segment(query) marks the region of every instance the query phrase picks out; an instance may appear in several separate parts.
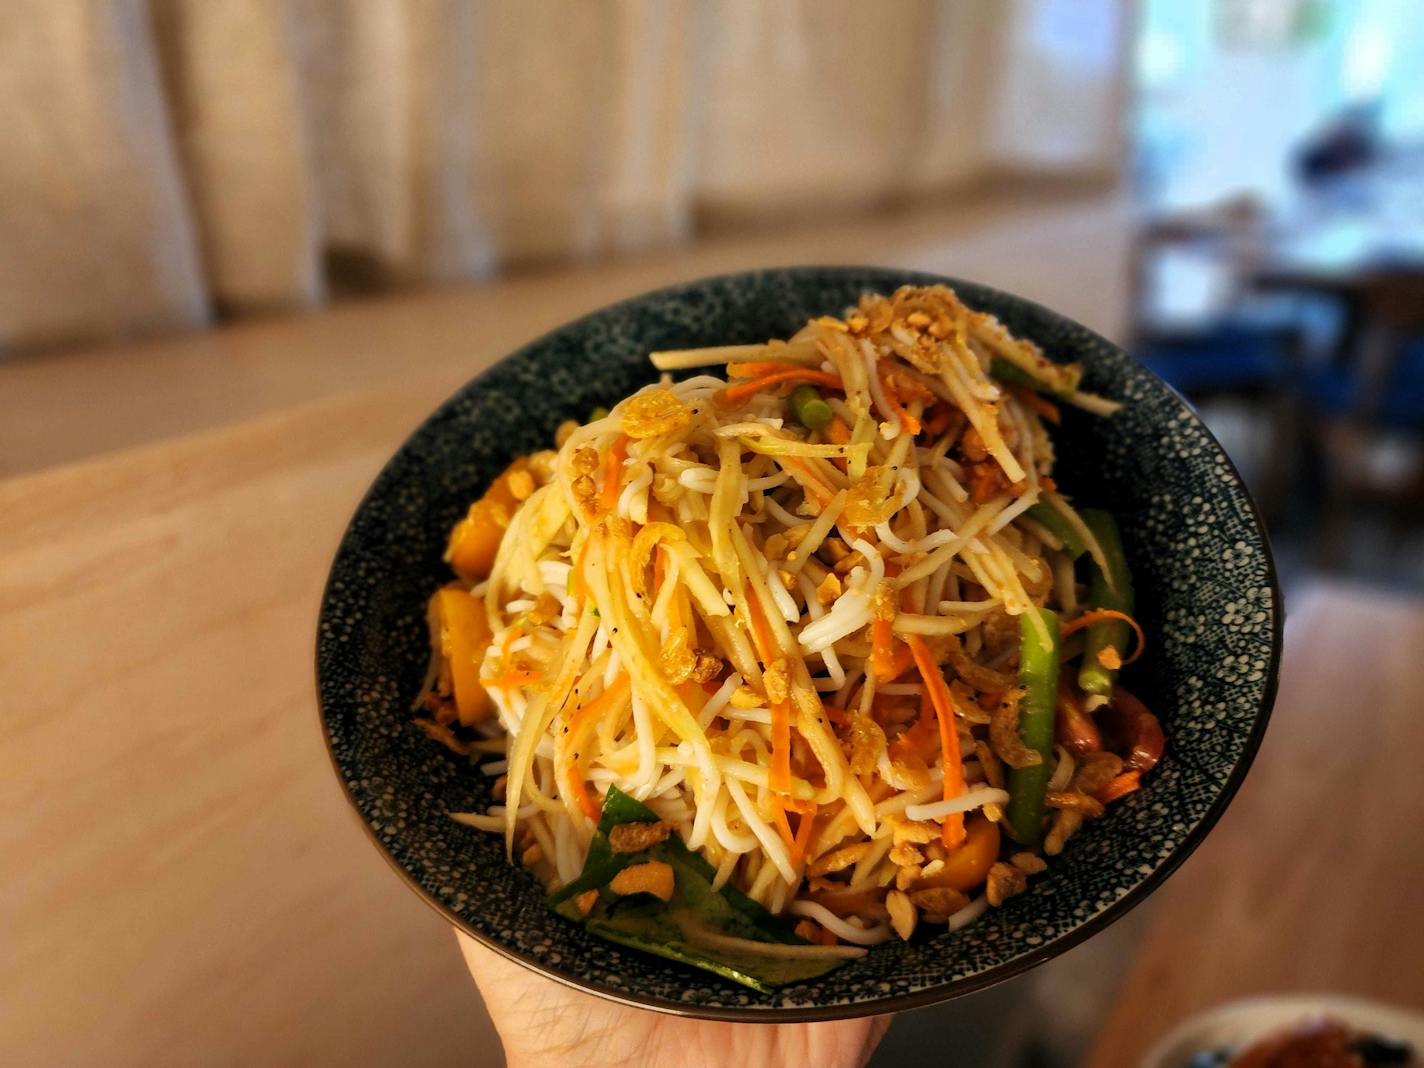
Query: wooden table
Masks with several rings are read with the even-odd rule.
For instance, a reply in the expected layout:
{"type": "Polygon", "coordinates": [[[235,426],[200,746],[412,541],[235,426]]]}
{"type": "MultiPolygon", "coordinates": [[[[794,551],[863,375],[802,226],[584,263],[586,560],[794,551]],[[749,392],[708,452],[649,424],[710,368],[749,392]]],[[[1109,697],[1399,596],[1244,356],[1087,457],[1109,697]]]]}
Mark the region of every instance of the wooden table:
{"type": "MultiPolygon", "coordinates": [[[[392,875],[355,825],[322,751],[310,672],[319,587],[342,529],[361,492],[402,436],[451,388],[514,343],[576,311],[656,282],[750,264],[813,258],[897,262],[986,277],[1054,304],[1110,289],[1126,233],[1109,228],[1117,208],[1091,204],[1014,231],[1025,215],[957,231],[943,220],[841,231],[807,251],[755,240],[613,270],[441,293],[209,334],[0,366],[0,1064],[495,1064],[498,1049],[447,928],[392,875]],[[1037,242],[1081,247],[1062,276],[1035,274],[1049,258],[1037,242]]],[[[1182,1013],[1238,990],[1291,986],[1350,989],[1420,1003],[1421,931],[1406,922],[1399,890],[1420,885],[1420,849],[1397,815],[1419,799],[1424,612],[1344,590],[1324,590],[1294,603],[1285,690],[1256,775],[1214,838],[1169,886],[1096,1058],[1119,1065],[1182,1013]]],[[[1080,304],[1079,316],[1111,330],[1112,306],[1080,304]]]]}
{"type": "Polygon", "coordinates": [[[1283,678],[1274,718],[1248,781],[1214,832],[1156,898],[1154,919],[1100,1032],[1089,1063],[1098,1068],[1132,1066],[1156,1039],[1191,1014],[1236,997],[1283,992],[1342,992],[1424,1010],[1424,840],[1418,825],[1424,806],[1424,715],[1424,605],[1340,586],[1314,586],[1289,599],[1283,678]]]}

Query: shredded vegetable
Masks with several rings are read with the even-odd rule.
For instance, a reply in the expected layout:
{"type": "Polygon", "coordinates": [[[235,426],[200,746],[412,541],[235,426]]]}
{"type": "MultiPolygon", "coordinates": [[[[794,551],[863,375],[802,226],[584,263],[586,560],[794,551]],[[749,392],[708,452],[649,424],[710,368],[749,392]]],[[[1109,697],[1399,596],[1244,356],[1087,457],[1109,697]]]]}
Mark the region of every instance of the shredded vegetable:
{"type": "Polygon", "coordinates": [[[791,960],[833,964],[888,938],[936,923],[955,929],[1003,902],[1024,879],[993,876],[1013,856],[1049,852],[1105,804],[1138,789],[1153,752],[1155,717],[1123,702],[1110,729],[1099,730],[1077,682],[1083,637],[1099,634],[1092,697],[1110,701],[1118,672],[1142,651],[1121,544],[1093,511],[1087,522],[1054,484],[1047,424],[1090,417],[1057,404],[1110,412],[1115,402],[1082,391],[1082,369],[1058,364],[940,285],[867,296],[841,316],[813,319],[787,340],[653,354],[663,379],[562,432],[560,449],[518,460],[455,527],[448,557],[460,577],[431,600],[432,665],[417,711],[424,731],[470,760],[490,759],[495,806],[452,816],[474,829],[504,832],[509,853],[544,878],[561,913],[630,946],[663,939],[668,955],[772,986],[791,960]],[[766,916],[793,917],[810,939],[779,934],[753,964],[766,916]],[[727,893],[714,928],[683,895],[727,893]],[[609,862],[608,849],[647,841],[638,864],[609,862]],[[732,923],[726,901],[754,905],[756,924],[732,923]],[[1137,653],[1130,659],[1114,628],[1137,630],[1137,653]],[[610,807],[637,817],[611,838],[610,807]],[[1093,582],[1084,613],[1077,587],[1093,582]]]}

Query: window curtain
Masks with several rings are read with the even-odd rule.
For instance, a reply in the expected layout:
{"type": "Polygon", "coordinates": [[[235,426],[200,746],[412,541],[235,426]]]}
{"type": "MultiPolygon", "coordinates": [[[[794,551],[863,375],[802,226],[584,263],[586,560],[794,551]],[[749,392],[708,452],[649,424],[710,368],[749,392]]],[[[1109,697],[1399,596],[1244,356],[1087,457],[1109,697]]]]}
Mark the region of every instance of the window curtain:
{"type": "Polygon", "coordinates": [[[514,264],[590,258],[665,244],[719,225],[884,205],[1011,169],[1105,175],[1119,166],[1125,0],[724,0],[12,0],[0,15],[0,351],[206,324],[215,317],[311,307],[342,293],[483,277],[514,264]]]}

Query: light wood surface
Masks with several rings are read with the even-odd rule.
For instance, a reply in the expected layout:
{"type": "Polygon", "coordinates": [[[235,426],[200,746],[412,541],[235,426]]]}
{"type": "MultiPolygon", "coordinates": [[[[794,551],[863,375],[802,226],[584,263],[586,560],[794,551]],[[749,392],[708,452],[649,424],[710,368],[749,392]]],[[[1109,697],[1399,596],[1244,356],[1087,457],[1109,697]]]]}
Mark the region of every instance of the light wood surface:
{"type": "MultiPolygon", "coordinates": [[[[317,725],[311,667],[317,604],[327,565],[351,510],[389,452],[448,391],[512,345],[607,298],[664,281],[742,265],[821,258],[905,263],[983,278],[1057,305],[1112,333],[1114,281],[1125,239],[1116,205],[1091,204],[954,230],[944,219],[842,231],[811,249],[757,239],[605,272],[568,273],[557,286],[526,279],[185,338],[0,365],[0,936],[0,1064],[499,1064],[498,1047],[446,927],[390,872],[360,831],[328,766],[317,725]]],[[[1153,921],[1110,1028],[1096,1063],[1122,1064],[1175,1018],[1242,985],[1283,983],[1370,992],[1392,982],[1394,1000],[1419,1001],[1418,975],[1385,960],[1396,946],[1424,960],[1418,934],[1402,921],[1397,888],[1419,886],[1419,849],[1398,812],[1420,808],[1421,692],[1424,616],[1418,609],[1329,590],[1293,606],[1286,684],[1260,769],[1213,839],[1167,887],[1171,923],[1153,921]]]]}
{"type": "Polygon", "coordinates": [[[1154,918],[1101,1030],[1089,1063],[1095,1068],[1130,1068],[1165,1033],[1191,1015],[1237,997],[1292,992],[1346,993],[1424,1010],[1424,848],[1418,823],[1424,810],[1424,714],[1424,608],[1419,603],[1340,587],[1315,587],[1289,603],[1284,673],[1275,715],[1250,777],[1214,832],[1156,897],[1154,918]]]}

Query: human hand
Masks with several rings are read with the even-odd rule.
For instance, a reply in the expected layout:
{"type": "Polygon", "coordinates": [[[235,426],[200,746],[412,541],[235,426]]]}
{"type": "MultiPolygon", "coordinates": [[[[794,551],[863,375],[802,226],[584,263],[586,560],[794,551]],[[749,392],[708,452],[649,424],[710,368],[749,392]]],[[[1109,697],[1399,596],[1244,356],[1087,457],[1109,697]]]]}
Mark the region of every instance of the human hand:
{"type": "Polygon", "coordinates": [[[456,932],[462,952],[502,1040],[509,1068],[582,1068],[586,1066],[626,1065],[635,1068],[711,1068],[731,1064],[741,1068],[779,1068],[791,1065],[810,1065],[816,1068],[862,1068],[890,1025],[890,1016],[804,1024],[738,1024],[690,1019],[624,1006],[565,987],[496,954],[462,932],[456,932]]]}

